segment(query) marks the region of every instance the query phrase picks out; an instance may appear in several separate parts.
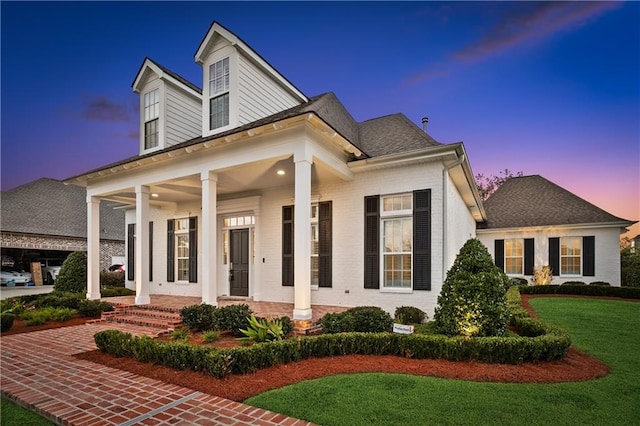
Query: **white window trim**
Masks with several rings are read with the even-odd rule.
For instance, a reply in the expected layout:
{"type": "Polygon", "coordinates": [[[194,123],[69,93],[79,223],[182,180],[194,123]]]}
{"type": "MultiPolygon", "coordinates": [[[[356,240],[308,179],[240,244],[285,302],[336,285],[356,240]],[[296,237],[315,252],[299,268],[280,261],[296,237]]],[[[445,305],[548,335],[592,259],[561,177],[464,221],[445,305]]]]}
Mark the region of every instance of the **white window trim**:
{"type": "Polygon", "coordinates": [[[406,193],[390,194],[380,196],[380,204],[379,208],[380,212],[380,233],[379,237],[380,245],[380,282],[379,291],[382,293],[394,293],[409,294],[413,293],[413,271],[414,240],[413,230],[411,233],[411,287],[389,287],[385,286],[385,262],[384,239],[384,222],[389,219],[410,218],[413,222],[413,195],[410,191],[406,193]],[[412,201],[412,209],[407,209],[388,211],[384,211],[384,203],[385,199],[399,196],[410,196],[412,201]]]}
{"type": "Polygon", "coordinates": [[[504,269],[506,274],[511,277],[524,277],[524,238],[510,238],[508,239],[504,239],[504,269]],[[521,248],[522,254],[519,256],[507,256],[507,241],[519,241],[521,248]],[[520,258],[521,260],[521,271],[516,273],[507,272],[507,258],[511,259],[515,259],[520,258]]]}
{"type": "Polygon", "coordinates": [[[174,228],[175,250],[175,284],[189,284],[189,256],[191,248],[191,242],[189,236],[189,218],[174,218],[175,224],[174,228]],[[187,280],[180,280],[179,278],[180,274],[179,259],[185,259],[179,256],[179,247],[178,240],[180,236],[184,236],[186,235],[189,246],[189,252],[187,256],[187,280]],[[187,224],[186,229],[182,229],[178,230],[178,222],[183,221],[181,220],[186,220],[187,224]]]}
{"type": "Polygon", "coordinates": [[[583,242],[583,238],[579,236],[567,236],[565,237],[560,237],[559,251],[559,265],[560,271],[559,277],[583,277],[583,257],[584,253],[583,242]],[[573,258],[575,257],[579,257],[579,274],[568,274],[562,272],[562,261],[563,257],[562,252],[562,242],[567,239],[574,239],[578,240],[580,253],[579,256],[572,255],[570,256],[564,256],[565,258],[569,257],[573,258]]]}
{"type": "Polygon", "coordinates": [[[208,136],[223,132],[232,129],[238,125],[238,107],[237,103],[238,83],[238,63],[237,55],[234,48],[229,46],[218,51],[212,59],[203,65],[203,86],[205,86],[203,100],[203,119],[202,126],[203,136],[208,136]],[[210,71],[210,66],[223,59],[229,58],[229,87],[227,91],[221,92],[211,96],[209,91],[210,71]],[[210,100],[225,93],[229,93],[229,124],[224,126],[213,129],[210,128],[210,100]]]}
{"type": "Polygon", "coordinates": [[[149,153],[163,149],[165,145],[165,132],[164,128],[166,107],[165,102],[165,86],[159,81],[151,85],[140,93],[139,100],[140,109],[139,120],[139,153],[149,153]],[[145,148],[145,123],[146,123],[144,115],[145,106],[144,101],[145,95],[155,90],[158,90],[159,111],[158,118],[158,145],[152,148],[145,148]]]}

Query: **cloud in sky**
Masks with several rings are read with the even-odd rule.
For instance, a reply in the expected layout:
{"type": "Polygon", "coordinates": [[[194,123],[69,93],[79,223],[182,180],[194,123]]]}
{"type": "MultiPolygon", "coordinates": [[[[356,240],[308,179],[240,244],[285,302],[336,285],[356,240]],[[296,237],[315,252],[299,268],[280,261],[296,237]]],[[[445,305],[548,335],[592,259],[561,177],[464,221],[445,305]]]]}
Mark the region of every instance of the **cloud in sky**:
{"type": "Polygon", "coordinates": [[[121,105],[102,95],[84,99],[86,104],[83,109],[82,116],[87,119],[100,121],[117,122],[127,122],[132,119],[130,109],[123,105],[121,105]]]}
{"type": "Polygon", "coordinates": [[[607,12],[621,6],[622,2],[576,2],[554,2],[518,3],[517,7],[509,10],[489,28],[481,38],[470,43],[450,55],[450,60],[433,65],[429,69],[411,76],[407,79],[407,83],[416,83],[426,79],[448,75],[454,67],[462,62],[469,63],[480,61],[507,50],[534,43],[561,31],[569,31],[577,28],[607,12]]]}

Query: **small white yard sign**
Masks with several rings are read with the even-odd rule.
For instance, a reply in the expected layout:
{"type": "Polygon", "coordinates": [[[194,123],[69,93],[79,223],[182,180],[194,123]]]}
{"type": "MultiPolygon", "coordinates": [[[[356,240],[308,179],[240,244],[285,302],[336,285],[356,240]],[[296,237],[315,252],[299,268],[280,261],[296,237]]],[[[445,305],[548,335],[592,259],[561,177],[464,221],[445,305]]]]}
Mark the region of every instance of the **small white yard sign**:
{"type": "Polygon", "coordinates": [[[414,326],[394,323],[393,327],[393,331],[394,333],[407,334],[412,334],[414,331],[414,326]]]}

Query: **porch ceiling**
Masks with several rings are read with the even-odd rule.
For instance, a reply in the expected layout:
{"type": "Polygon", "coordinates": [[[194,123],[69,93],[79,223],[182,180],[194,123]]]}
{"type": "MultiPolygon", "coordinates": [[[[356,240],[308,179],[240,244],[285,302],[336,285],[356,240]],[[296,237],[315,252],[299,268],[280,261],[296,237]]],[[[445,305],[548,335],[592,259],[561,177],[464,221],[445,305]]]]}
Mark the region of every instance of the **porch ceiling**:
{"type": "MultiPolygon", "coordinates": [[[[273,158],[231,168],[214,171],[218,175],[217,188],[218,197],[227,195],[253,193],[257,194],[265,190],[280,187],[295,187],[295,167],[292,156],[282,158],[273,158]],[[279,170],[285,174],[278,174],[279,170]]],[[[201,180],[200,175],[189,175],[150,184],[150,204],[155,205],[197,202],[201,199],[201,180]]],[[[312,169],[312,186],[319,182],[339,179],[331,167],[319,160],[315,160],[312,169]]],[[[136,199],[134,187],[130,187],[121,191],[106,194],[102,198],[129,205],[135,205],[136,199]]]]}

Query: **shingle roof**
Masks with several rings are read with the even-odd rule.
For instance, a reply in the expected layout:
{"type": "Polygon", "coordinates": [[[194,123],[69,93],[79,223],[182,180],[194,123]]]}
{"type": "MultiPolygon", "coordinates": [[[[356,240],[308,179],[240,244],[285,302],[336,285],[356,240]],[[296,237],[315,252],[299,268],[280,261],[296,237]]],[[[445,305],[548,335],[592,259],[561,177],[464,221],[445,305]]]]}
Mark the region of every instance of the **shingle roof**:
{"type": "MultiPolygon", "coordinates": [[[[66,185],[60,181],[48,178],[43,178],[1,193],[1,205],[0,228],[3,232],[7,232],[87,238],[87,219],[86,188],[70,185],[66,185]]],[[[103,201],[100,206],[100,217],[101,239],[124,240],[125,214],[123,210],[113,210],[116,204],[103,201]]]]}
{"type": "Polygon", "coordinates": [[[582,224],[607,223],[611,224],[616,223],[622,226],[627,226],[633,223],[615,216],[594,205],[539,175],[509,178],[484,203],[487,219],[481,228],[502,228],[582,224]]]}
{"type": "Polygon", "coordinates": [[[402,114],[395,114],[369,120],[358,124],[334,94],[330,92],[309,99],[309,101],[236,128],[209,137],[197,137],[166,148],[162,150],[131,157],[67,179],[71,180],[77,177],[114,167],[161,153],[176,150],[258,127],[312,112],[322,119],[352,144],[360,149],[364,155],[359,158],[373,157],[404,152],[432,146],[442,145],[423,131],[402,114]]]}

